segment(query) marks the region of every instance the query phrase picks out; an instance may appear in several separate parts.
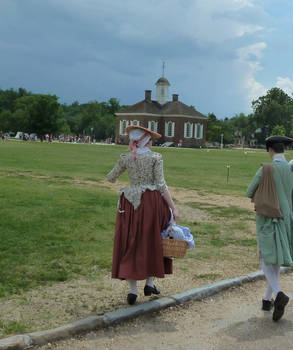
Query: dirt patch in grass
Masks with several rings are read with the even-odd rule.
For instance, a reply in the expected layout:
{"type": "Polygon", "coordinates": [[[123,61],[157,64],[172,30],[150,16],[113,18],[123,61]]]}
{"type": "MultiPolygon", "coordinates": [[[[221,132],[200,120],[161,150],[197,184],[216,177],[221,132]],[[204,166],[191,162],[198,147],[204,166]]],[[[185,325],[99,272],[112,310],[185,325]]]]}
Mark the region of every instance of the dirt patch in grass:
{"type": "MultiPolygon", "coordinates": [[[[193,209],[185,204],[192,202],[196,202],[206,204],[216,205],[222,207],[226,207],[235,206],[244,209],[253,211],[254,207],[252,202],[250,198],[237,196],[230,196],[218,194],[213,194],[209,192],[203,191],[198,191],[181,188],[169,187],[169,190],[172,196],[175,201],[180,214],[180,218],[187,221],[193,221],[195,220],[200,222],[210,220],[211,216],[206,212],[202,210],[198,209],[193,209]]],[[[120,188],[127,185],[127,183],[115,182],[117,183],[110,183],[106,181],[103,181],[98,183],[104,187],[110,189],[118,194],[120,188]]]]}
{"type": "Polygon", "coordinates": [[[197,202],[210,204],[217,205],[223,207],[236,206],[240,208],[249,210],[253,210],[253,204],[251,203],[251,199],[245,197],[235,196],[230,196],[217,194],[213,194],[208,192],[202,191],[199,192],[194,190],[188,190],[180,188],[169,188],[172,195],[178,202],[182,203],[193,202],[197,202]]]}
{"type": "MultiPolygon", "coordinates": [[[[236,206],[243,209],[252,210],[254,207],[252,202],[251,204],[251,199],[243,196],[231,196],[219,194],[214,194],[203,190],[199,191],[181,188],[169,187],[169,190],[174,200],[182,204],[190,202],[197,202],[211,204],[221,206],[223,207],[236,206]]],[[[115,182],[117,183],[110,183],[106,181],[102,181],[98,183],[104,187],[108,188],[118,193],[121,187],[127,186],[127,183],[115,182]]]]}
{"type": "Polygon", "coordinates": [[[207,212],[203,211],[204,210],[190,208],[190,207],[184,204],[179,204],[177,203],[176,205],[177,209],[179,212],[180,216],[180,220],[182,220],[192,222],[194,221],[199,222],[204,222],[210,220],[210,216],[207,212]]]}

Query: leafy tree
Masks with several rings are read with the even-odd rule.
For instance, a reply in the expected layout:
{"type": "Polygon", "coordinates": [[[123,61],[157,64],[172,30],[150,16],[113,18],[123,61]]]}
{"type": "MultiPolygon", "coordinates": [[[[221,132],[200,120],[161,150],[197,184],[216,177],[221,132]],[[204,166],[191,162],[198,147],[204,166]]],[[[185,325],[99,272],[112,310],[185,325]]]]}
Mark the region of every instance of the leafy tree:
{"type": "Polygon", "coordinates": [[[66,121],[70,129],[71,133],[75,134],[76,135],[80,133],[80,127],[82,116],[82,105],[81,105],[76,101],[69,106],[65,105],[62,105],[62,114],[66,121]]]}
{"type": "Polygon", "coordinates": [[[58,121],[61,117],[61,111],[57,96],[53,95],[34,94],[34,95],[25,96],[18,98],[15,102],[15,113],[19,115],[22,114],[25,122],[22,131],[30,133],[36,133],[39,135],[43,135],[47,133],[56,133],[58,130],[58,121]]]}
{"type": "Polygon", "coordinates": [[[71,134],[71,131],[69,126],[65,118],[63,117],[62,117],[58,119],[57,124],[57,133],[59,134],[63,134],[67,135],[71,134]]]}
{"type": "Polygon", "coordinates": [[[206,140],[209,142],[220,142],[221,136],[221,127],[220,123],[217,119],[215,115],[216,114],[210,113],[208,114],[207,125],[207,129],[206,140]]]}
{"type": "Polygon", "coordinates": [[[220,120],[219,122],[220,126],[221,134],[223,134],[223,143],[226,144],[230,144],[234,143],[234,138],[235,130],[233,124],[229,118],[224,118],[224,120],[220,120]]]}
{"type": "Polygon", "coordinates": [[[19,88],[18,91],[12,89],[6,90],[1,90],[0,88],[0,112],[6,110],[14,111],[13,110],[14,104],[16,100],[20,97],[29,95],[32,94],[28,92],[24,89],[23,88],[19,88]]]}
{"type": "Polygon", "coordinates": [[[116,98],[112,98],[107,102],[102,102],[92,101],[88,103],[84,104],[79,104],[76,102],[69,106],[65,105],[62,106],[64,116],[72,132],[76,134],[84,134],[89,135],[98,140],[103,140],[107,138],[115,136],[116,120],[115,113],[121,108],[119,102],[116,98]]]}
{"type": "Polygon", "coordinates": [[[80,131],[84,134],[93,136],[97,134],[99,127],[99,120],[101,116],[101,107],[98,102],[89,102],[88,104],[84,105],[80,126],[80,131]]]}
{"type": "Polygon", "coordinates": [[[3,110],[0,114],[0,132],[7,132],[14,131],[11,128],[11,119],[12,115],[10,111],[8,110],[3,110]]]}
{"type": "Polygon", "coordinates": [[[119,103],[119,100],[115,98],[110,98],[107,104],[108,108],[108,113],[114,115],[114,113],[116,113],[121,107],[119,103]]]}
{"type": "Polygon", "coordinates": [[[116,119],[115,114],[121,107],[117,98],[111,98],[106,102],[101,102],[93,101],[80,105],[78,101],[74,101],[71,105],[60,105],[56,96],[52,95],[33,94],[20,87],[18,90],[0,90],[0,131],[7,132],[11,131],[14,132],[21,131],[31,133],[36,133],[40,136],[46,133],[83,134],[89,135],[99,139],[105,139],[111,137],[115,138],[116,119]]]}
{"type": "Polygon", "coordinates": [[[111,137],[114,139],[115,137],[116,119],[113,115],[109,114],[107,114],[103,116],[100,121],[98,131],[96,135],[97,139],[105,139],[111,137]]]}
{"type": "Polygon", "coordinates": [[[285,128],[283,126],[277,125],[273,128],[271,135],[271,136],[276,135],[280,135],[285,136],[286,132],[285,128]]]}
{"type": "Polygon", "coordinates": [[[254,116],[257,126],[262,129],[261,137],[262,141],[271,134],[274,127],[278,125],[284,127],[287,135],[289,135],[291,127],[292,118],[293,112],[293,99],[280,89],[275,87],[268,91],[268,93],[264,96],[259,97],[258,99],[252,102],[254,112],[254,116]]]}

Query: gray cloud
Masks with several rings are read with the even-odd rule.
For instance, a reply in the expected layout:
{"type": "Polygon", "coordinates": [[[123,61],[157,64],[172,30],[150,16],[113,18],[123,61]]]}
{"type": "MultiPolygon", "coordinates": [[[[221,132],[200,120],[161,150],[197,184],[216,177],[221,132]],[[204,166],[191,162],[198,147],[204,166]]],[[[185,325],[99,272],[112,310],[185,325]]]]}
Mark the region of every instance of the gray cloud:
{"type": "Polygon", "coordinates": [[[132,104],[143,98],[143,89],[153,89],[155,82],[161,74],[162,59],[167,62],[166,76],[172,84],[171,92],[179,92],[182,102],[195,105],[197,109],[204,113],[213,112],[220,116],[229,116],[235,113],[249,112],[245,79],[253,77],[254,69],[249,63],[259,61],[260,57],[252,53],[239,63],[238,50],[258,42],[265,26],[266,13],[256,0],[225,0],[218,2],[211,0],[199,1],[185,0],[151,0],[147,2],[139,0],[52,0],[48,1],[32,0],[2,0],[0,4],[1,19],[0,24],[1,39],[0,44],[1,65],[0,70],[0,88],[17,88],[21,86],[36,92],[49,92],[58,95],[62,102],[72,103],[75,99],[84,102],[95,99],[101,101],[113,97],[120,98],[121,104],[132,104]]]}

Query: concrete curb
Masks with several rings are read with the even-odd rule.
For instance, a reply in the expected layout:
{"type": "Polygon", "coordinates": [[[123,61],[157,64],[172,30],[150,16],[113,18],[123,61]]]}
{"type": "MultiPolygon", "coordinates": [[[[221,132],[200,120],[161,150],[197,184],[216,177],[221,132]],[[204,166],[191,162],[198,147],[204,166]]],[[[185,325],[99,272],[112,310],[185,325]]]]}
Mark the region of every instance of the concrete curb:
{"type": "MultiPolygon", "coordinates": [[[[107,313],[102,316],[91,316],[75,322],[54,329],[30,333],[22,335],[17,335],[6,338],[0,339],[0,350],[22,350],[30,348],[34,346],[40,346],[60,340],[105,327],[138,317],[139,316],[161,310],[165,308],[192,300],[199,300],[218,293],[226,289],[265,278],[262,271],[257,271],[246,275],[241,276],[228,280],[224,280],[184,292],[161,298],[145,303],[107,313]]],[[[289,267],[281,267],[281,274],[293,270],[289,267]]]]}

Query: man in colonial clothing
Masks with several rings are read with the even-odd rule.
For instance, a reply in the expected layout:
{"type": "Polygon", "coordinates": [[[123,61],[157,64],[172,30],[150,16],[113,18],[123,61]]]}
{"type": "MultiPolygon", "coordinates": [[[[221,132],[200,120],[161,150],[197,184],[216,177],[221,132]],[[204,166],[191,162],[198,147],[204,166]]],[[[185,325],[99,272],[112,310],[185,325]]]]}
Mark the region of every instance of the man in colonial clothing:
{"type": "Polygon", "coordinates": [[[272,159],[272,163],[264,164],[257,172],[247,190],[247,196],[250,197],[255,204],[256,218],[256,226],[261,266],[267,281],[267,288],[262,303],[262,309],[268,311],[274,308],[272,320],[276,321],[280,320],[284,313],[285,307],[288,303],[289,297],[281,290],[278,279],[280,270],[280,266],[293,266],[293,214],[292,210],[293,192],[293,174],[287,161],[284,155],[285,146],[292,143],[293,139],[283,136],[272,136],[266,139],[266,147],[269,154],[272,159]],[[275,294],[275,300],[272,299],[272,294],[275,294]]]}

